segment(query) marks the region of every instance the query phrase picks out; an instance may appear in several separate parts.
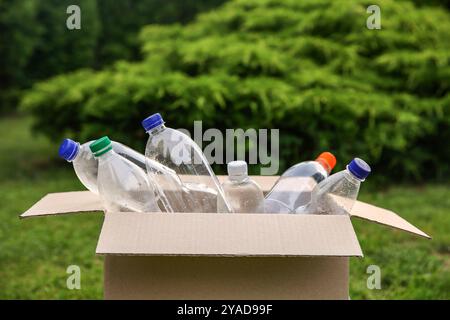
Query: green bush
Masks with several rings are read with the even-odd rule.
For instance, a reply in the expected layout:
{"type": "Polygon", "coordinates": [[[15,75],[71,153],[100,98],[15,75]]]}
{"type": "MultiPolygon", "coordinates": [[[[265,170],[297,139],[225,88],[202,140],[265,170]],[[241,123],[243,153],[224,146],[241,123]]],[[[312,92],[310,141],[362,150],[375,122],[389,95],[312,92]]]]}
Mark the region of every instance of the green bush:
{"type": "Polygon", "coordinates": [[[67,135],[83,140],[106,134],[142,150],[146,137],[140,126],[142,118],[156,111],[161,112],[172,127],[191,128],[193,120],[203,119],[203,127],[230,128],[280,128],[281,169],[299,161],[312,158],[324,149],[336,153],[341,168],[352,156],[361,156],[373,165],[377,177],[417,180],[440,178],[449,174],[450,151],[448,147],[450,116],[450,55],[448,37],[450,30],[450,14],[440,7],[417,7],[410,1],[376,0],[382,11],[382,30],[370,30],[366,28],[368,1],[296,0],[237,0],[225,4],[219,9],[199,16],[189,25],[149,26],[141,31],[142,50],[145,57],[141,62],[120,62],[101,72],[82,70],[37,84],[22,100],[22,106],[35,115],[35,130],[57,140],[67,135]]]}
{"type": "Polygon", "coordinates": [[[0,43],[0,102],[0,112],[10,111],[14,110],[23,88],[28,88],[33,82],[81,68],[93,68],[100,69],[119,59],[136,60],[140,58],[138,35],[141,27],[150,23],[170,23],[175,21],[185,23],[194,17],[196,12],[209,9],[221,4],[224,0],[174,0],[162,2],[158,0],[48,0],[44,1],[34,0],[0,0],[0,32],[2,37],[0,43]],[[69,31],[66,26],[67,15],[66,10],[69,5],[79,5],[81,12],[81,29],[69,31]]]}

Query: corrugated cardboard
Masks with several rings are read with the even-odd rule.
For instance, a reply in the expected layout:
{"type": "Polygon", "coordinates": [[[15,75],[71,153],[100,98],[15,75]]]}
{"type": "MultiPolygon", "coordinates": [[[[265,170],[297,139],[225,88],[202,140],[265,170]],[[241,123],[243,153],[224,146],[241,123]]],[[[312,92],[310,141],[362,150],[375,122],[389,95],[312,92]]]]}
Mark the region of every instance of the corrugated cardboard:
{"type": "Polygon", "coordinates": [[[76,213],[98,211],[103,211],[103,206],[99,197],[89,191],[77,191],[75,192],[71,192],[51,193],[46,195],[20,216],[22,218],[41,216],[58,215],[76,213]]]}
{"type": "MultiPolygon", "coordinates": [[[[349,215],[228,214],[206,213],[126,213],[106,212],[96,251],[98,255],[105,255],[105,299],[151,299],[156,298],[191,299],[348,299],[348,256],[362,257],[362,252],[349,217],[356,217],[393,227],[424,237],[430,237],[393,212],[358,201],[349,215]]],[[[20,216],[21,218],[83,212],[102,211],[103,206],[99,198],[88,191],[49,194],[20,216]]],[[[253,177],[266,193],[279,177],[253,177]]]]}
{"type": "Polygon", "coordinates": [[[417,235],[427,238],[432,239],[429,235],[419,229],[392,211],[374,206],[360,201],[356,201],[350,213],[351,217],[356,217],[388,226],[411,233],[417,235]]]}
{"type": "Polygon", "coordinates": [[[160,256],[173,255],[206,256],[362,256],[362,252],[348,216],[340,215],[331,216],[305,215],[299,217],[294,215],[258,214],[242,214],[156,213],[152,214],[144,213],[106,213],[96,251],[97,254],[140,255],[156,255],[160,256]]]}
{"type": "Polygon", "coordinates": [[[104,299],[265,299],[269,300],[278,299],[348,299],[349,288],[348,275],[349,271],[348,258],[344,257],[285,258],[267,257],[262,258],[254,257],[200,257],[116,256],[105,256],[104,287],[104,299]]]}

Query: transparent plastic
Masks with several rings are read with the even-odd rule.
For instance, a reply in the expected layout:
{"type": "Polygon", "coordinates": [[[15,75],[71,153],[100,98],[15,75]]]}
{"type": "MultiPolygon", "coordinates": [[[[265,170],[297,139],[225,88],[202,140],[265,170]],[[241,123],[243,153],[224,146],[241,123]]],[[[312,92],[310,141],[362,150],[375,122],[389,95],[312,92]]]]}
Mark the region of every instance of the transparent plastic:
{"type": "MultiPolygon", "coordinates": [[[[87,189],[96,194],[99,194],[97,185],[98,165],[98,161],[90,151],[89,146],[93,141],[90,141],[80,145],[78,142],[78,150],[75,158],[71,161],[73,165],[75,173],[80,181],[87,189]]],[[[145,156],[138,152],[118,142],[112,141],[113,150],[119,155],[127,159],[135,164],[144,171],[146,170],[146,165],[145,156]]],[[[152,164],[157,170],[164,171],[169,169],[165,168],[158,163],[153,162],[152,164]]]]}
{"type": "Polygon", "coordinates": [[[264,203],[265,203],[265,212],[270,213],[295,213],[295,209],[301,206],[308,204],[311,200],[311,193],[315,186],[323,180],[328,177],[328,171],[318,161],[306,161],[293,166],[284,172],[266,196],[264,203]]]}
{"type": "MultiPolygon", "coordinates": [[[[224,182],[222,186],[226,197],[234,213],[264,213],[264,196],[260,186],[246,175],[241,176],[243,177],[231,177],[224,182]]],[[[218,198],[218,212],[226,212],[227,209],[222,200],[218,198]]]]}
{"type": "Polygon", "coordinates": [[[362,180],[353,175],[348,169],[346,169],[332,175],[318,184],[312,193],[310,203],[296,209],[296,213],[313,214],[346,214],[350,212],[357,198],[362,180]]]}
{"type": "Polygon", "coordinates": [[[217,198],[222,198],[229,213],[231,209],[224,196],[222,188],[203,153],[196,143],[186,135],[180,131],[168,128],[161,124],[147,131],[149,135],[145,153],[147,168],[147,173],[157,186],[165,211],[170,212],[217,212],[217,198]],[[166,174],[155,169],[151,162],[153,160],[172,170],[173,174],[166,174]]]}
{"type": "Polygon", "coordinates": [[[161,211],[157,204],[157,196],[155,192],[154,185],[149,182],[145,173],[141,168],[132,162],[117,154],[113,149],[96,158],[98,159],[98,187],[99,193],[103,200],[107,211],[117,211],[156,212],[161,211]]]}
{"type": "Polygon", "coordinates": [[[90,142],[89,142],[82,145],[78,144],[79,148],[76,157],[71,161],[73,165],[75,173],[80,181],[87,189],[96,194],[99,194],[97,183],[98,167],[98,162],[90,150],[89,147],[90,142]]]}

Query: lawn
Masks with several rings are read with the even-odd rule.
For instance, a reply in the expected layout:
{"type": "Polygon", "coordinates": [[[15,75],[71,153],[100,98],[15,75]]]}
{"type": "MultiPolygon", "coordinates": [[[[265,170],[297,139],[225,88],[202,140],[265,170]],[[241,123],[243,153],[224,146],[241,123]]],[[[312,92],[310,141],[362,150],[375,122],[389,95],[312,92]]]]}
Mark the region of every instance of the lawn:
{"type": "MultiPolygon", "coordinates": [[[[102,258],[95,256],[95,248],[103,217],[97,213],[19,220],[18,216],[48,192],[78,190],[82,189],[69,164],[57,158],[57,144],[51,143],[41,137],[34,137],[29,131],[31,120],[25,117],[8,117],[0,120],[0,294],[0,299],[102,299],[102,258]],[[66,286],[67,275],[66,270],[69,265],[78,265],[81,269],[81,290],[69,290],[66,286]]],[[[434,240],[426,240],[405,233],[362,221],[355,221],[355,227],[365,255],[364,259],[351,258],[351,287],[350,294],[352,299],[450,299],[450,208],[449,185],[422,185],[412,186],[380,187],[376,189],[372,186],[362,188],[360,199],[392,209],[432,236],[434,240]],[[381,270],[381,290],[369,290],[366,285],[368,275],[365,271],[369,265],[378,265],[381,270]],[[369,193],[367,189],[378,190],[369,193]]]]}

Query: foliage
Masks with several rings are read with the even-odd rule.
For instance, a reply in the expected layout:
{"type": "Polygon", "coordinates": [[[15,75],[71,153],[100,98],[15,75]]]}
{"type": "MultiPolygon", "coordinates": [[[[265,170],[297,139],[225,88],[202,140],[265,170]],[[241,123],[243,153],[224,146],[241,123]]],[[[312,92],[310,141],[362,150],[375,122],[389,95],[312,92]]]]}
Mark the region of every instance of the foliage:
{"type": "Polygon", "coordinates": [[[44,78],[76,69],[87,66],[94,66],[95,60],[95,49],[97,44],[97,40],[101,34],[101,29],[100,18],[98,14],[96,1],[86,0],[48,0],[39,2],[37,17],[43,31],[41,35],[38,39],[31,58],[29,60],[25,70],[27,77],[31,80],[44,78]],[[66,12],[66,8],[72,4],[79,5],[81,13],[81,30],[68,30],[66,24],[66,19],[70,16],[66,12]]]}
{"type": "Polygon", "coordinates": [[[360,156],[374,166],[375,177],[393,181],[400,179],[427,179],[443,177],[449,174],[450,150],[442,144],[450,138],[450,55],[448,37],[450,30],[450,13],[439,7],[417,7],[409,1],[380,0],[375,2],[382,8],[382,30],[366,29],[367,1],[295,0],[237,0],[225,4],[220,9],[200,15],[195,21],[184,26],[176,24],[166,26],[152,25],[144,28],[141,34],[142,48],[145,58],[139,62],[120,62],[100,72],[82,70],[37,84],[23,99],[22,106],[33,113],[36,119],[35,129],[56,140],[68,135],[84,140],[105,134],[141,149],[146,137],[139,123],[147,115],[160,110],[171,127],[191,128],[193,120],[203,119],[203,128],[279,128],[281,168],[312,157],[325,149],[336,153],[341,168],[354,156],[360,156]]]}
{"type": "Polygon", "coordinates": [[[38,4],[37,0],[22,1],[6,0],[0,0],[0,33],[1,37],[0,42],[0,83],[3,83],[0,87],[0,110],[5,109],[7,104],[9,109],[13,101],[17,100],[18,94],[18,90],[10,89],[16,82],[25,82],[25,75],[21,71],[26,65],[31,56],[35,46],[36,40],[42,31],[37,25],[36,8],[38,4]],[[21,23],[21,21],[26,21],[29,23],[21,23]]]}
{"type": "Polygon", "coordinates": [[[154,23],[187,22],[199,11],[214,7],[225,0],[175,0],[162,2],[158,0],[120,0],[48,0],[44,1],[32,0],[0,0],[0,33],[2,38],[0,42],[0,80],[2,84],[0,91],[0,111],[12,110],[20,94],[20,89],[30,86],[34,81],[85,67],[101,68],[119,59],[137,60],[139,56],[138,31],[144,24],[154,23]],[[67,30],[66,23],[67,15],[66,10],[69,5],[79,5],[81,12],[81,30],[67,30]]]}
{"type": "Polygon", "coordinates": [[[151,0],[142,0],[138,1],[132,0],[121,1],[109,0],[97,0],[97,4],[102,27],[102,31],[97,50],[97,59],[96,63],[101,66],[120,59],[134,60],[140,57],[138,34],[141,27],[147,24],[154,23],[165,24],[177,22],[180,23],[186,23],[192,19],[196,13],[213,8],[224,2],[226,0],[173,0],[169,1],[151,0]]]}

